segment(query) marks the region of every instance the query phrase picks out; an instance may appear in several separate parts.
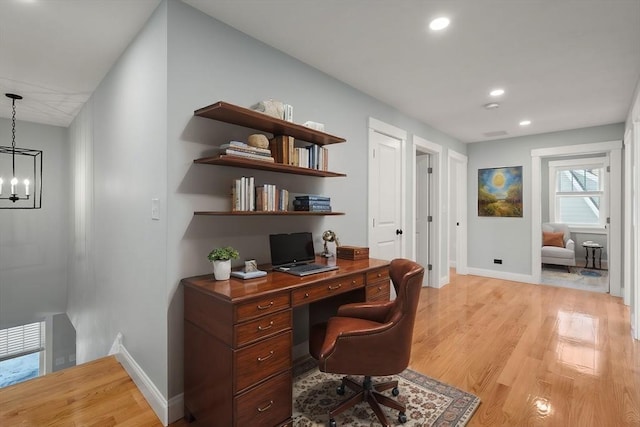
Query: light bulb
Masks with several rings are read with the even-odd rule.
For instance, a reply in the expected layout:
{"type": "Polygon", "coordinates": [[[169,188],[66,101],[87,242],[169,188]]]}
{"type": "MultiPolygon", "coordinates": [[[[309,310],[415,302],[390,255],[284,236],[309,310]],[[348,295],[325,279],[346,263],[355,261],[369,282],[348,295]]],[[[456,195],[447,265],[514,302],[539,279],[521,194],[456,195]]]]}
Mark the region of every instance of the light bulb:
{"type": "Polygon", "coordinates": [[[450,23],[449,19],[445,17],[440,17],[431,21],[430,25],[429,26],[431,30],[438,31],[442,30],[447,27],[450,23]]]}
{"type": "Polygon", "coordinates": [[[0,176],[0,195],[2,195],[2,190],[3,182],[4,182],[2,178],[0,176]]]}
{"type": "Polygon", "coordinates": [[[16,186],[18,182],[17,178],[13,177],[10,182],[11,186],[11,194],[14,195],[16,194],[15,187],[16,186]]]}
{"type": "Polygon", "coordinates": [[[25,196],[29,196],[29,183],[30,183],[28,179],[25,179],[23,182],[25,186],[25,196]]]}

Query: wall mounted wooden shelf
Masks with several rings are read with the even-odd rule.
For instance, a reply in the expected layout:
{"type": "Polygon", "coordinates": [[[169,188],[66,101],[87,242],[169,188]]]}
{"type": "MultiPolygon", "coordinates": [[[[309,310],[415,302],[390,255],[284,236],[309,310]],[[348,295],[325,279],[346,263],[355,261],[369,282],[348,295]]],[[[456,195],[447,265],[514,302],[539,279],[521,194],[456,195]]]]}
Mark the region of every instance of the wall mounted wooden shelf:
{"type": "Polygon", "coordinates": [[[246,159],[239,157],[226,156],[224,157],[211,157],[196,159],[193,163],[224,166],[248,168],[292,174],[322,177],[345,177],[346,174],[288,165],[277,163],[273,163],[257,160],[246,159]]]}
{"type": "Polygon", "coordinates": [[[218,216],[328,216],[345,215],[341,212],[319,212],[297,211],[196,211],[193,215],[218,216]]]}
{"type": "Polygon", "coordinates": [[[199,109],[194,111],[195,116],[207,118],[250,128],[271,133],[274,135],[284,135],[319,145],[326,145],[336,143],[345,142],[345,139],[306,127],[295,123],[272,117],[257,111],[220,101],[211,105],[199,109]]]}

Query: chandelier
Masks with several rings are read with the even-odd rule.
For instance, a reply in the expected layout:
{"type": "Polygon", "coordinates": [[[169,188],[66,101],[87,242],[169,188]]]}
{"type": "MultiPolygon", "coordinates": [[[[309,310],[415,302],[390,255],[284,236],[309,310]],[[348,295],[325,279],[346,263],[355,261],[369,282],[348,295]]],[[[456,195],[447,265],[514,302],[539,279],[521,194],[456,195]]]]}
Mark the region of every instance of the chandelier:
{"type": "Polygon", "coordinates": [[[15,102],[23,97],[19,95],[7,93],[6,96],[12,100],[12,142],[11,147],[5,146],[0,146],[0,209],[41,209],[42,183],[42,151],[38,150],[16,147],[16,111],[15,102]]]}

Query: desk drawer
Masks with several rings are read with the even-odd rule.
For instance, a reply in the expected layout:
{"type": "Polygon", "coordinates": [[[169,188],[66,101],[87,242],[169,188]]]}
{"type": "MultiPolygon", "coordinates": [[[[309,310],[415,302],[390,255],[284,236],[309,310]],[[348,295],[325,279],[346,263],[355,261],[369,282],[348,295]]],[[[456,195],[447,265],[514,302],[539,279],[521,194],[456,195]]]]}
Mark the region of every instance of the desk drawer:
{"type": "Polygon", "coordinates": [[[239,347],[265,337],[271,336],[284,330],[291,328],[291,310],[286,310],[273,314],[264,316],[254,320],[234,326],[234,338],[235,346],[239,347]]]}
{"type": "Polygon", "coordinates": [[[292,302],[294,306],[308,303],[359,288],[364,286],[364,274],[356,274],[336,279],[302,289],[296,290],[292,292],[292,302]]]}
{"type": "Polygon", "coordinates": [[[267,339],[234,352],[234,363],[235,393],[239,392],[260,381],[274,374],[287,369],[291,369],[291,359],[292,335],[291,330],[267,339]]]}
{"type": "Polygon", "coordinates": [[[371,284],[375,282],[387,280],[387,282],[390,278],[389,273],[389,269],[388,267],[384,267],[379,269],[368,272],[366,282],[367,284],[371,284]]]}
{"type": "Polygon", "coordinates": [[[390,297],[390,284],[389,280],[386,281],[367,285],[366,290],[366,301],[389,301],[390,297]]]}
{"type": "Polygon", "coordinates": [[[234,400],[235,425],[239,427],[252,426],[260,426],[271,427],[279,424],[291,417],[292,409],[292,382],[291,371],[289,370],[284,373],[279,375],[239,396],[234,400]]]}
{"type": "Polygon", "coordinates": [[[273,313],[290,307],[290,300],[288,292],[283,294],[275,295],[271,297],[267,297],[253,300],[249,302],[238,305],[235,310],[235,321],[237,323],[260,316],[273,313]]]}

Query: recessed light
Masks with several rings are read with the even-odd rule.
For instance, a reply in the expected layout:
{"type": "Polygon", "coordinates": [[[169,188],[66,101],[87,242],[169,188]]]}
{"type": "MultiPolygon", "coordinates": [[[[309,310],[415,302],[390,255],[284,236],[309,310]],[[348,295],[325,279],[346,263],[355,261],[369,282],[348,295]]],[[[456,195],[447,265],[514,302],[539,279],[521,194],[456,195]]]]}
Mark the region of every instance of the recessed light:
{"type": "Polygon", "coordinates": [[[493,97],[498,97],[504,94],[505,93],[504,89],[498,88],[491,90],[489,94],[493,97]]]}
{"type": "Polygon", "coordinates": [[[522,126],[527,126],[531,124],[531,121],[529,120],[524,120],[520,121],[519,125],[522,126]]]}
{"type": "Polygon", "coordinates": [[[488,103],[484,105],[484,108],[487,109],[495,109],[500,107],[500,104],[494,102],[492,103],[488,103]]]}
{"type": "Polygon", "coordinates": [[[449,26],[450,22],[449,18],[444,17],[440,17],[431,21],[429,25],[430,29],[434,31],[439,31],[444,29],[449,26]]]}

